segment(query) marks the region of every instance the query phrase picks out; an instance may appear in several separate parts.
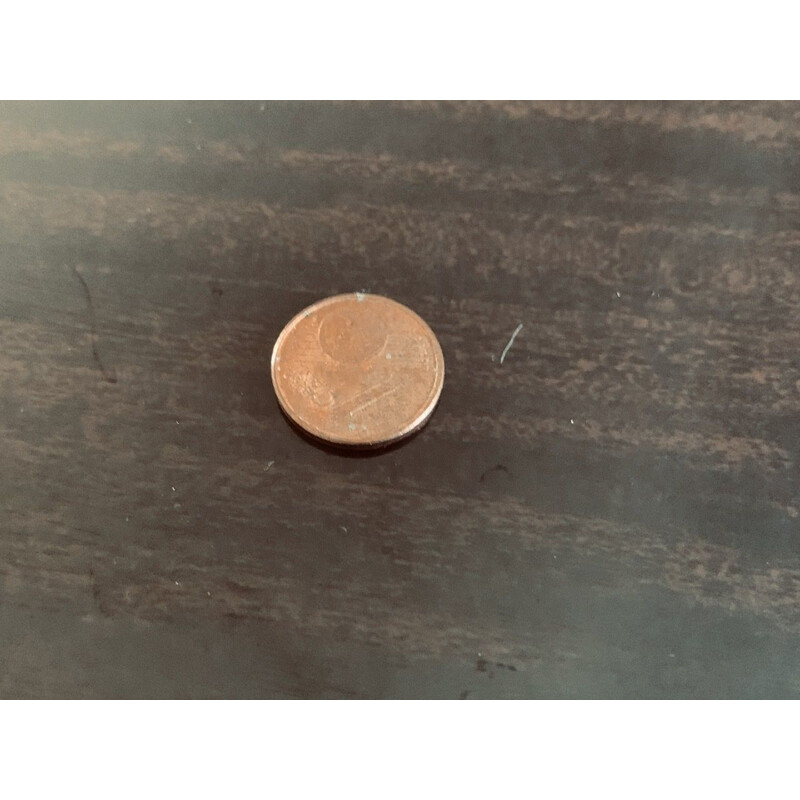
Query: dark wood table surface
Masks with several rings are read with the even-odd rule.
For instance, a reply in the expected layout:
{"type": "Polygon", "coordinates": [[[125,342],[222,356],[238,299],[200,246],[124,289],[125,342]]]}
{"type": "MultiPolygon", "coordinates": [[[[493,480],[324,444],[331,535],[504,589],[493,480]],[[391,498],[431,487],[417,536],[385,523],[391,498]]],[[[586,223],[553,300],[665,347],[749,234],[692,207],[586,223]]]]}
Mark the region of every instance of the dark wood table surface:
{"type": "Polygon", "coordinates": [[[800,104],[686,103],[298,103],[0,104],[0,683],[2,697],[492,698],[597,697],[797,697],[800,686],[800,104]],[[448,369],[442,400],[427,429],[400,447],[359,457],[326,450],[297,435],[279,412],[267,371],[272,344],[285,322],[305,305],[331,294],[356,290],[385,294],[415,308],[439,335],[448,369]],[[499,357],[519,323],[523,326],[502,364],[499,357]]]}

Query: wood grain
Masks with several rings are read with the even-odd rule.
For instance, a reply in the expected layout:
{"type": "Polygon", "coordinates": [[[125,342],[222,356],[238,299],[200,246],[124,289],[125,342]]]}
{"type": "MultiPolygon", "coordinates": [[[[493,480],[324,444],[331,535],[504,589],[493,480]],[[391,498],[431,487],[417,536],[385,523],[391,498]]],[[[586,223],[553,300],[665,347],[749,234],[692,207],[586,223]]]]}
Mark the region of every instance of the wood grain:
{"type": "Polygon", "coordinates": [[[800,105],[787,103],[326,103],[0,104],[0,420],[4,457],[0,463],[0,696],[12,697],[793,697],[800,695],[800,356],[800,105]],[[439,409],[421,435],[386,452],[352,458],[310,444],[285,424],[269,384],[269,352],[284,323],[303,306],[332,293],[360,290],[386,294],[414,308],[434,329],[444,350],[448,375],[439,409]],[[501,354],[519,323],[523,325],[501,364],[501,354]]]}

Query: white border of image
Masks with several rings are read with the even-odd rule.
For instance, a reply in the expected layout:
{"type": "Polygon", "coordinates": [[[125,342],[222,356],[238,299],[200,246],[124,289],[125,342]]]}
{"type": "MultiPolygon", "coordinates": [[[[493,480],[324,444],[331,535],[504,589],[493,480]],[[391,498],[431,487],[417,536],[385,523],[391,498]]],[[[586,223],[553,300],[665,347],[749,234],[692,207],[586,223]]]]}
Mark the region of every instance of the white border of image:
{"type": "Polygon", "coordinates": [[[243,3],[239,0],[216,4],[141,1],[124,5],[77,1],[73,3],[35,2],[10,4],[3,12],[3,34],[0,49],[0,97],[8,99],[750,99],[791,99],[797,97],[796,28],[789,4],[767,0],[756,5],[676,0],[666,5],[616,1],[555,3],[497,1],[490,3],[411,1],[402,3],[342,2],[243,3]]]}

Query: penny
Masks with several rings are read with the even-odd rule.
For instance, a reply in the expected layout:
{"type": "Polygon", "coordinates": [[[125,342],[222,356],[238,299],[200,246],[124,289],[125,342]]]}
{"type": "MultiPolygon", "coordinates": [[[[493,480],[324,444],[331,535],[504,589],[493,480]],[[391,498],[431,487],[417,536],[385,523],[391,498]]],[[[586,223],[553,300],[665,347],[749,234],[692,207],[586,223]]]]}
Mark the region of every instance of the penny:
{"type": "Polygon", "coordinates": [[[280,407],[291,420],[312,436],[338,445],[372,447],[397,441],[421,428],[429,420],[441,393],[444,376],[444,361],[441,348],[432,330],[417,314],[398,302],[378,295],[353,293],[334,296],[315,303],[299,313],[285,326],[274,346],[271,362],[272,381],[280,407]]]}

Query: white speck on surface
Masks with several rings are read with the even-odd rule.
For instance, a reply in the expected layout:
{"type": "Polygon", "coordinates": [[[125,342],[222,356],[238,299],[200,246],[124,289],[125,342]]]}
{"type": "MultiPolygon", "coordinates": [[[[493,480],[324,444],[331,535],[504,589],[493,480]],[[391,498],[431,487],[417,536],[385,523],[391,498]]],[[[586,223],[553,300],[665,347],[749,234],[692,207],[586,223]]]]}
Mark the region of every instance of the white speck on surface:
{"type": "Polygon", "coordinates": [[[618,298],[622,297],[621,296],[619,291],[616,291],[616,297],[618,298]]]}
{"type": "Polygon", "coordinates": [[[518,324],[518,325],[512,334],[500,357],[500,364],[503,364],[505,358],[516,338],[523,326],[522,322],[518,324]]]}
{"type": "Polygon", "coordinates": [[[186,118],[186,121],[188,124],[192,124],[192,120],[190,118],[186,118]]]}
{"type": "Polygon", "coordinates": [[[356,429],[356,425],[353,423],[349,423],[348,425],[348,429],[351,431],[353,431],[356,429]]]}
{"type": "Polygon", "coordinates": [[[175,585],[178,586],[182,585],[177,581],[175,581],[175,585]]]}
{"type": "Polygon", "coordinates": [[[669,657],[671,658],[675,658],[675,654],[673,653],[669,653],[669,657]]]}
{"type": "Polygon", "coordinates": [[[125,518],[126,523],[127,522],[129,521],[129,517],[127,515],[125,518]]]}
{"type": "Polygon", "coordinates": [[[207,596],[211,597],[211,593],[209,592],[207,592],[207,596]]]}
{"type": "Polygon", "coordinates": [[[361,292],[356,292],[356,296],[357,302],[363,302],[363,301],[365,297],[365,293],[361,292]]]}
{"type": "Polygon", "coordinates": [[[264,471],[268,471],[275,462],[274,460],[270,460],[267,464],[264,471]]]}
{"type": "Polygon", "coordinates": [[[180,424],[179,420],[176,420],[176,425],[179,425],[180,424]]]}
{"type": "Polygon", "coordinates": [[[571,418],[570,420],[570,424],[574,425],[574,419],[571,418]]]}
{"type": "Polygon", "coordinates": [[[172,485],[171,489],[174,493],[176,490],[174,486],[173,487],[172,485]]]}
{"type": "Polygon", "coordinates": [[[391,360],[392,356],[391,353],[387,353],[386,355],[386,359],[389,360],[391,360]]]}
{"type": "Polygon", "coordinates": [[[341,527],[340,525],[340,529],[346,533],[348,532],[348,530],[346,526],[342,525],[341,527]]]}

